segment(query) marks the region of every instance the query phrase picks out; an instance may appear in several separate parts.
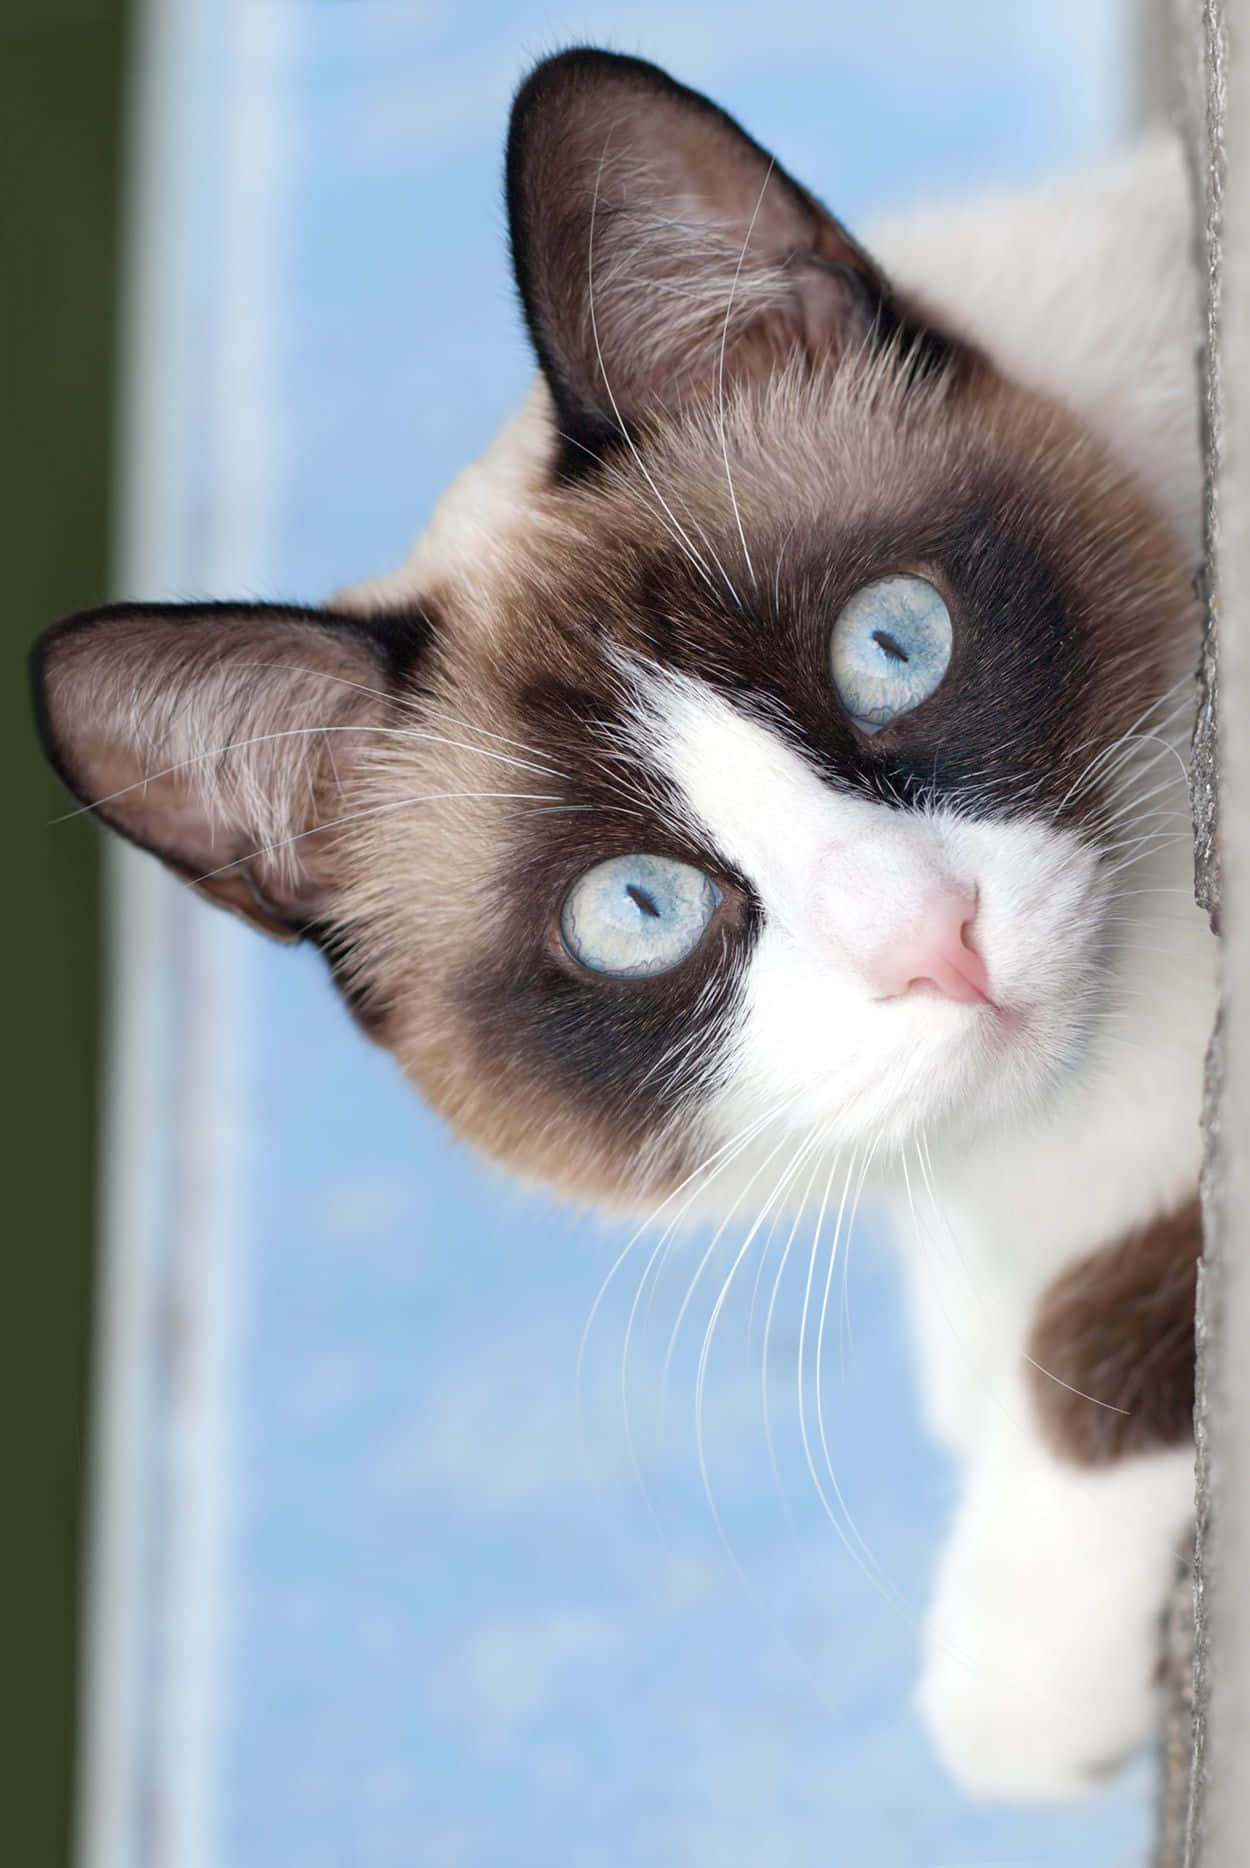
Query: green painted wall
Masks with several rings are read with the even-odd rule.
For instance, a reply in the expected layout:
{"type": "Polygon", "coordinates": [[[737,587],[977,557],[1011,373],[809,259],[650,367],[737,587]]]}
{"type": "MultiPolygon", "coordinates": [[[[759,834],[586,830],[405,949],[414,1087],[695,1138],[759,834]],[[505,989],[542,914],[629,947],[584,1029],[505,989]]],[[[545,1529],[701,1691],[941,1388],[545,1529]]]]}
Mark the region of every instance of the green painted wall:
{"type": "Polygon", "coordinates": [[[65,799],[42,765],[31,729],[24,661],[31,640],[46,621],[107,596],[124,26],[124,0],[0,0],[0,493],[4,590],[0,738],[4,767],[5,874],[5,1151],[2,1266],[6,1435],[4,1532],[5,1680],[13,1699],[0,1814],[0,1855],[15,1868],[52,1868],[69,1860],[83,1492],[83,1459],[94,1236],[97,1038],[101,983],[98,842],[89,824],[52,825],[65,799]]]}

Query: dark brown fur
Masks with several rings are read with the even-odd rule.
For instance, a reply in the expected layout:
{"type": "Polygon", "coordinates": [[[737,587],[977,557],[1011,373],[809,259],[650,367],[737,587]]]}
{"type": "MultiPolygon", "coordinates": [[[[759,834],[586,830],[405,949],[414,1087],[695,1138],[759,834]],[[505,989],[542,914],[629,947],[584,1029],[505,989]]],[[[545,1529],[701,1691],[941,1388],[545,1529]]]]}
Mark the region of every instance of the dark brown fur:
{"type": "Polygon", "coordinates": [[[1201,1248],[1200,1209],[1196,1198],[1180,1210],[1082,1260],[1057,1279],[1042,1297],[1028,1345],[1028,1374],[1035,1407],[1050,1444],[1065,1457],[1083,1465],[1102,1466],[1130,1454],[1182,1443],[1192,1433],[1194,1393],[1194,1316],[1196,1267],[1201,1248]]]}

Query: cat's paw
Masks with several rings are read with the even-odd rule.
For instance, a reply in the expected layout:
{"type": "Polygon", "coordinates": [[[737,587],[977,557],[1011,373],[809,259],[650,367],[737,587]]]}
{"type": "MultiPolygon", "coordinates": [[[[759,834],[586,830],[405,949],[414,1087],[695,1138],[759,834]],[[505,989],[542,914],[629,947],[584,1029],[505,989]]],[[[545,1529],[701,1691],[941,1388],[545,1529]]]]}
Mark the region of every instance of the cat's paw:
{"type": "Polygon", "coordinates": [[[1047,1641],[1041,1627],[1022,1629],[1019,1617],[983,1613],[969,1625],[964,1618],[947,1616],[935,1621],[931,1637],[940,1644],[928,1662],[917,1692],[917,1703],[938,1756],[956,1781],[971,1795],[988,1800],[1054,1800],[1080,1796],[1150,1737],[1156,1717],[1152,1680],[1154,1642],[1099,1643],[1096,1655],[1059,1634],[1058,1642],[1047,1641]]]}
{"type": "Polygon", "coordinates": [[[916,1699],[936,1749],[952,1775],[973,1795],[995,1799],[1065,1798],[1081,1794],[1151,1737],[1156,1725],[1160,1614],[1192,1498],[1192,1452],[1147,1455],[1099,1470],[1064,1465],[1035,1444],[1016,1446],[1014,1467],[975,1474],[942,1564],[926,1634],[926,1663],[916,1699]]]}

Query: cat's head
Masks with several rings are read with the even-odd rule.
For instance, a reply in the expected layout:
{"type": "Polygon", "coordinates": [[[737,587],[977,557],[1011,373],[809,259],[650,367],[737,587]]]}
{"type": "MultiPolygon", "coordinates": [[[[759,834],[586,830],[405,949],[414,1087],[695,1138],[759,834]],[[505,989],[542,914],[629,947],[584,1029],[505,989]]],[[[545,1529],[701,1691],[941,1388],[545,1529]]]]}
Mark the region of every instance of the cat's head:
{"type": "Polygon", "coordinates": [[[543,379],[488,458],[453,487],[405,574],[324,608],[117,606],[60,624],[36,652],[38,699],[50,758],[81,801],[205,892],[278,935],[319,941],[358,1016],[459,1131],[524,1172],[626,1204],[667,1187],[747,1132],[887,1146],[946,1120],[983,1124],[1030,1105],[1079,1066],[1116,947],[1107,902],[1126,827],[1113,810],[1117,744],[1166,689],[1170,643],[1192,603],[1181,553],[1140,492],[1070,415],[1004,378],[987,357],[898,293],[840,224],[713,105],[638,61],[578,50],[540,65],[517,96],[506,182],[517,283],[543,379]]]}

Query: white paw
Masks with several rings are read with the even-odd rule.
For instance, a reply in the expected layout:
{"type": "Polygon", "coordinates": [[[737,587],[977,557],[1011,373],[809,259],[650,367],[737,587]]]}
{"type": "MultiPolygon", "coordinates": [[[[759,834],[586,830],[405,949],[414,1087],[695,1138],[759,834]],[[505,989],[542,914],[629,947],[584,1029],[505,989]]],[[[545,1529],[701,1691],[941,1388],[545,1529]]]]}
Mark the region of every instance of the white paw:
{"type": "Polygon", "coordinates": [[[1083,1470],[1054,1461],[1041,1447],[1016,1445],[1012,1469],[976,1472],[942,1564],[926,1634],[926,1659],[916,1700],[940,1758],[965,1789],[987,1799],[1065,1798],[1080,1794],[1151,1737],[1156,1727],[1160,1613],[1192,1501],[1192,1453],[1185,1451],[1139,1457],[1104,1470],[1083,1470]]]}
{"type": "Polygon", "coordinates": [[[1153,1733],[1156,1713],[1152,1682],[1157,1642],[1118,1630],[1118,1637],[1078,1645],[1070,1637],[1048,1642],[1041,1628],[1024,1624],[1021,1614],[1010,1621],[984,1616],[976,1627],[960,1627],[948,1618],[933,1631],[941,1645],[929,1660],[917,1691],[917,1703],[942,1763],[969,1794],[986,1799],[1059,1799],[1081,1795],[1153,1733]]]}

